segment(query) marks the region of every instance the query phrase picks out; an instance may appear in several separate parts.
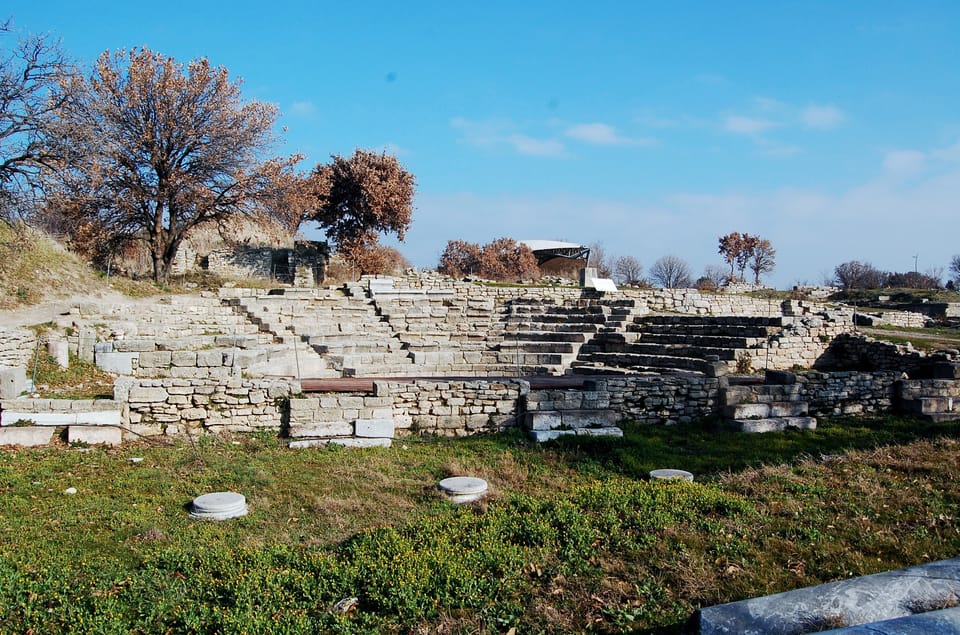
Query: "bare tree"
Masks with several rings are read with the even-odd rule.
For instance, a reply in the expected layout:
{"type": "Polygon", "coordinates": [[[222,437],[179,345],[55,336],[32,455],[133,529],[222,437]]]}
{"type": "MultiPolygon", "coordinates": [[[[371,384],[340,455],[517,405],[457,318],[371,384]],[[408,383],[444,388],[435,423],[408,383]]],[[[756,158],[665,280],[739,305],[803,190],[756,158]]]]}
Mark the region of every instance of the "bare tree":
{"type": "Polygon", "coordinates": [[[205,58],[192,61],[186,65],[144,48],[101,55],[90,78],[82,83],[75,99],[69,100],[57,136],[69,154],[58,173],[59,197],[55,202],[61,212],[78,226],[91,225],[113,241],[146,238],[152,256],[154,280],[165,282],[180,245],[192,228],[245,213],[256,213],[260,198],[276,191],[275,177],[300,159],[263,159],[275,141],[271,132],[277,116],[277,107],[263,102],[242,102],[239,82],[231,81],[225,67],[213,68],[205,58]]]}
{"type": "Polygon", "coordinates": [[[651,266],[650,273],[652,280],[664,288],[683,288],[692,286],[690,270],[688,264],[681,258],[673,255],[669,255],[660,258],[651,266]]]}
{"type": "Polygon", "coordinates": [[[850,261],[838,265],[835,269],[835,276],[837,284],[845,289],[870,289],[883,288],[886,284],[887,275],[874,267],[869,263],[862,263],[858,261],[850,261]]]}
{"type": "Polygon", "coordinates": [[[316,198],[315,210],[306,214],[304,220],[316,220],[325,231],[327,237],[336,243],[338,251],[348,260],[360,265],[360,256],[378,244],[378,234],[383,233],[394,233],[402,242],[412,219],[415,177],[400,164],[396,157],[382,153],[357,149],[349,159],[334,154],[329,164],[316,166],[311,177],[313,192],[316,198]]]}
{"type": "MultiPolygon", "coordinates": [[[[57,117],[69,93],[70,79],[75,72],[58,45],[44,36],[33,36],[21,40],[11,49],[4,47],[0,53],[0,218],[9,219],[16,216],[25,217],[29,212],[19,206],[24,196],[38,186],[40,173],[54,162],[56,157],[47,139],[51,122],[57,117]]],[[[9,34],[11,26],[9,22],[0,26],[0,35],[9,34]]]]}
{"type": "Polygon", "coordinates": [[[702,276],[702,279],[708,280],[714,289],[721,287],[729,280],[729,276],[724,270],[722,266],[716,265],[707,265],[704,269],[702,276]]]}
{"type": "Polygon", "coordinates": [[[595,268],[597,272],[597,276],[601,278],[611,278],[613,273],[609,259],[605,249],[601,243],[597,242],[590,245],[590,252],[587,267],[595,268]]]}
{"type": "Polygon", "coordinates": [[[960,254],[953,256],[950,262],[949,267],[949,272],[952,278],[956,283],[960,283],[960,254]]]}
{"type": "Polygon", "coordinates": [[[754,240],[751,245],[749,267],[754,274],[754,284],[760,284],[760,274],[772,272],[775,267],[775,259],[776,253],[769,240],[756,237],[750,237],[754,240]]]}
{"type": "Polygon", "coordinates": [[[615,259],[613,267],[614,273],[614,278],[619,284],[628,285],[640,285],[643,281],[643,267],[640,261],[636,258],[632,256],[622,256],[615,259]]]}

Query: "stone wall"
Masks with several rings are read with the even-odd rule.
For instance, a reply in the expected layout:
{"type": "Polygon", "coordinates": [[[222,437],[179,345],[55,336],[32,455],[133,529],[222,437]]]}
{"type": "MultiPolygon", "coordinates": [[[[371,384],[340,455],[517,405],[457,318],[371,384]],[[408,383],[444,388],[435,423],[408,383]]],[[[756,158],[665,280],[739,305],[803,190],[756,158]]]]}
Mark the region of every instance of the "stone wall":
{"type": "Polygon", "coordinates": [[[646,424],[662,424],[669,425],[687,423],[717,414],[719,406],[719,391],[725,380],[691,374],[687,375],[653,375],[604,377],[587,381],[583,390],[547,390],[531,391],[525,400],[524,407],[528,412],[610,409],[622,420],[627,419],[646,424]]]}
{"type": "Polygon", "coordinates": [[[26,367],[32,359],[36,345],[37,337],[32,331],[18,328],[0,328],[0,366],[19,367],[26,367]]]}
{"type": "Polygon", "coordinates": [[[265,429],[279,431],[288,411],[287,402],[294,388],[286,381],[228,379],[224,382],[201,379],[138,379],[126,377],[118,379],[115,388],[115,398],[126,401],[125,416],[128,422],[129,433],[137,436],[178,435],[204,428],[214,432],[252,432],[265,429]]]}
{"type": "Polygon", "coordinates": [[[891,370],[909,373],[928,363],[927,356],[907,345],[899,345],[887,342],[877,341],[859,334],[848,333],[839,335],[835,338],[815,365],[818,370],[891,370]]]}

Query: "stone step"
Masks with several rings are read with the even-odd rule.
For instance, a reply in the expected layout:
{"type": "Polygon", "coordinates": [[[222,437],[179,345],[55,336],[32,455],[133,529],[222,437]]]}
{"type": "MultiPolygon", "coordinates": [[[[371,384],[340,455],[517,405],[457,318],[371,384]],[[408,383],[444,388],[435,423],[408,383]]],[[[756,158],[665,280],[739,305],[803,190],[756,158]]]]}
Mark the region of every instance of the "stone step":
{"type": "Polygon", "coordinates": [[[738,404],[782,402],[796,401],[802,390],[802,384],[763,384],[761,385],[737,386],[729,386],[720,394],[725,406],[733,406],[738,404]]]}
{"type": "Polygon", "coordinates": [[[724,406],[724,416],[730,419],[740,420],[745,419],[760,419],[805,416],[809,413],[809,406],[807,402],[774,402],[770,403],[744,403],[724,406]]]}
{"type": "Polygon", "coordinates": [[[618,422],[619,418],[614,411],[603,409],[579,409],[575,410],[543,410],[526,412],[524,416],[524,424],[527,430],[553,430],[612,427],[618,422]]]}
{"type": "Polygon", "coordinates": [[[541,443],[555,440],[563,436],[591,436],[596,437],[601,436],[618,437],[623,437],[623,432],[621,428],[614,426],[609,427],[568,429],[560,430],[529,430],[528,434],[531,439],[537,443],[541,443]]]}
{"type": "Polygon", "coordinates": [[[776,417],[756,419],[736,419],[732,421],[735,428],[742,432],[755,433],[790,430],[815,430],[817,422],[815,417],[805,417],[799,416],[797,417],[776,417]]]}
{"type": "Polygon", "coordinates": [[[500,351],[506,351],[512,354],[519,350],[523,353],[532,354],[571,354],[575,353],[575,347],[571,343],[547,341],[514,341],[507,339],[500,343],[498,347],[500,351]]]}
{"type": "Polygon", "coordinates": [[[951,397],[922,397],[914,399],[904,399],[901,403],[903,408],[909,412],[922,415],[939,414],[955,414],[960,415],[960,399],[956,399],[951,397]]]}
{"type": "Polygon", "coordinates": [[[632,368],[636,367],[681,369],[702,372],[712,371],[713,367],[712,363],[703,359],[661,355],[650,355],[627,353],[610,353],[598,352],[587,355],[582,355],[577,361],[603,365],[609,367],[632,368]]]}

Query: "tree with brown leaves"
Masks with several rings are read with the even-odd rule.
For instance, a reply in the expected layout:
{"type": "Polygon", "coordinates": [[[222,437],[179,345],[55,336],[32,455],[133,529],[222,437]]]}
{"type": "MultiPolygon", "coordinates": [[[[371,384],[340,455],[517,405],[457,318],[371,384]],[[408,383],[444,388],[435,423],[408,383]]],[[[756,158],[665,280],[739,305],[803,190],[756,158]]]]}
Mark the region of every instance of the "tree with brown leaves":
{"type": "Polygon", "coordinates": [[[481,247],[476,244],[461,240],[449,240],[440,258],[438,268],[439,272],[452,277],[461,277],[480,273],[481,247]]]}
{"type": "Polygon", "coordinates": [[[185,64],[145,48],[101,54],[94,71],[69,105],[58,132],[68,157],[61,163],[54,203],[67,216],[86,223],[94,222],[116,241],[145,238],[152,254],[154,280],[165,281],[180,245],[192,228],[243,213],[256,214],[264,197],[277,196],[278,181],[300,158],[264,160],[275,140],[272,131],[278,113],[275,106],[261,102],[242,100],[239,81],[231,81],[227,69],[213,66],[204,58],[185,64]]]}
{"type": "Polygon", "coordinates": [[[331,163],[318,165],[311,175],[313,203],[312,210],[305,214],[304,219],[318,222],[343,257],[360,266],[362,254],[378,244],[378,233],[394,233],[402,242],[412,220],[415,177],[402,166],[395,156],[358,149],[348,158],[333,154],[331,163]]]}
{"type": "Polygon", "coordinates": [[[483,246],[480,256],[480,272],[483,277],[495,280],[521,280],[535,278],[540,274],[536,257],[527,245],[519,243],[513,239],[504,237],[495,240],[483,246]]]}

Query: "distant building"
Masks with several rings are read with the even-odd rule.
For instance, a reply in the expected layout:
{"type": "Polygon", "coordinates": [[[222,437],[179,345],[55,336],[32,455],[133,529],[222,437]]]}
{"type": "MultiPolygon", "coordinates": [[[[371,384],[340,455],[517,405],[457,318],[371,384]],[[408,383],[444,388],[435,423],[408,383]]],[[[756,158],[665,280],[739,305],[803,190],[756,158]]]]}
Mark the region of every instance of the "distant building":
{"type": "Polygon", "coordinates": [[[569,277],[576,277],[578,270],[587,266],[590,253],[589,247],[574,243],[551,240],[521,240],[517,242],[530,248],[537,260],[542,273],[546,275],[557,275],[569,277]]]}

